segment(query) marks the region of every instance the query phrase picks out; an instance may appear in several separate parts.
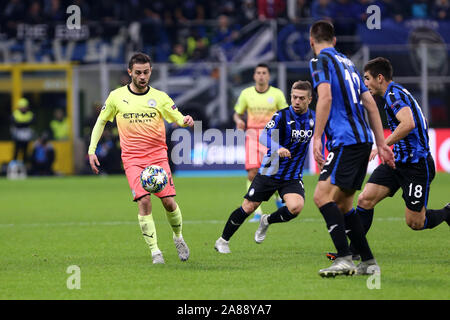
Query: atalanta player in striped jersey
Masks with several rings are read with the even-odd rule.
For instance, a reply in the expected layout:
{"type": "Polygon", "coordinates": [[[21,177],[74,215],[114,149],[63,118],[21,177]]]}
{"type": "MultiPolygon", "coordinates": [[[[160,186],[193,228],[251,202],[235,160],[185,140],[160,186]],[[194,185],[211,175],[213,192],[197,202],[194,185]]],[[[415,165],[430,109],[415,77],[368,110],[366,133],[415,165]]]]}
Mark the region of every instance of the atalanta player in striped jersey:
{"type": "MultiPolygon", "coordinates": [[[[358,209],[361,213],[363,224],[366,232],[370,229],[373,217],[373,212],[375,205],[387,197],[392,197],[400,187],[403,192],[403,198],[406,206],[405,213],[405,220],[409,227],[414,230],[432,229],[444,221],[450,224],[450,203],[440,210],[434,210],[426,209],[430,190],[430,185],[435,175],[435,164],[430,152],[428,132],[428,124],[417,101],[407,89],[392,80],[393,76],[393,69],[389,59],[378,57],[368,62],[364,68],[364,75],[365,83],[372,95],[383,97],[385,101],[384,109],[386,113],[389,126],[392,133],[385,139],[388,146],[394,145],[396,168],[392,168],[383,164],[377,167],[366,184],[363,191],[358,198],[358,209]]],[[[376,149],[371,153],[371,160],[376,156],[376,149]]]]}
{"type": "Polygon", "coordinates": [[[225,226],[222,235],[215,243],[215,249],[220,253],[230,253],[229,240],[248,216],[258,208],[262,201],[268,201],[277,190],[286,205],[269,215],[262,215],[259,226],[255,234],[255,241],[260,244],[265,238],[267,230],[270,224],[289,221],[298,216],[304,205],[304,189],[302,179],[303,168],[310,141],[312,137],[315,124],[315,113],[307,107],[312,101],[312,85],[307,81],[296,81],[291,88],[291,106],[276,112],[266,126],[260,137],[259,141],[266,146],[268,150],[257,173],[250,186],[241,207],[231,213],[225,226]]]}
{"type": "Polygon", "coordinates": [[[337,257],[330,267],[319,270],[319,275],[325,277],[340,275],[367,274],[378,272],[379,268],[368,245],[360,219],[353,207],[354,192],[361,188],[366,172],[373,141],[372,134],[364,116],[364,109],[367,109],[370,126],[373,130],[381,162],[388,161],[391,166],[395,166],[393,151],[385,144],[382,125],[376,103],[365,86],[359,73],[350,59],[335,50],[336,39],[333,25],[327,21],[317,21],[310,28],[310,44],[316,56],[310,63],[311,74],[318,96],[316,111],[316,123],[313,141],[313,156],[322,170],[315,190],[314,201],[324,218],[331,238],[337,250],[337,257]],[[362,262],[357,267],[353,264],[351,252],[347,240],[347,235],[361,254],[362,262]],[[323,156],[321,138],[324,130],[327,136],[327,147],[329,154],[326,161],[323,156]]]}

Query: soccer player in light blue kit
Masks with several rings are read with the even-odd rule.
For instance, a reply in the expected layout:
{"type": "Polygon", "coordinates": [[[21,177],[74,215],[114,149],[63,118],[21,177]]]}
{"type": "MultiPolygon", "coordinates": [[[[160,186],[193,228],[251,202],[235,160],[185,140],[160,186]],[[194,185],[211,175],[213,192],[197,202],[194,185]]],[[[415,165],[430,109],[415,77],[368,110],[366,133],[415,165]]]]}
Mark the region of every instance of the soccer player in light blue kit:
{"type": "Polygon", "coordinates": [[[316,109],[316,124],[313,139],[313,155],[321,170],[320,175],[314,194],[314,201],[324,218],[331,238],[337,250],[337,257],[329,268],[318,270],[321,277],[333,277],[339,275],[370,274],[380,271],[369,246],[360,220],[353,207],[354,191],[361,189],[366,172],[373,141],[371,131],[365,119],[364,108],[367,109],[370,126],[373,130],[380,159],[394,167],[394,153],[385,143],[382,125],[377,106],[364,84],[362,78],[352,62],[344,55],[336,51],[334,47],[336,42],[333,25],[327,21],[318,21],[313,24],[310,30],[310,44],[316,56],[309,63],[314,86],[317,90],[318,98],[316,109]],[[347,235],[360,253],[362,262],[356,267],[353,262],[347,235]],[[329,154],[326,161],[323,156],[321,138],[324,131],[326,135],[329,154]]]}

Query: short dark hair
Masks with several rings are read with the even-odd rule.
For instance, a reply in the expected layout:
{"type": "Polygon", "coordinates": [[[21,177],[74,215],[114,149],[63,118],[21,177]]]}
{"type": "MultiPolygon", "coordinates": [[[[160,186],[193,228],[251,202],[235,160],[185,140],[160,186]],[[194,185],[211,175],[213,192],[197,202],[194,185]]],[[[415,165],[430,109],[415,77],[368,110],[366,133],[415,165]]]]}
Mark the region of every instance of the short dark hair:
{"type": "Polygon", "coordinates": [[[256,69],[260,67],[265,68],[267,69],[270,74],[270,71],[269,66],[265,63],[259,63],[255,68],[255,72],[256,70],[256,69]]]}
{"type": "Polygon", "coordinates": [[[308,81],[304,81],[300,80],[295,82],[294,83],[291,88],[291,92],[293,90],[301,90],[308,91],[310,96],[312,96],[312,86],[310,82],[308,81]]]}
{"type": "Polygon", "coordinates": [[[335,37],[334,27],[332,23],[328,21],[324,20],[321,20],[316,22],[311,26],[310,31],[310,36],[315,40],[318,42],[332,42],[334,37],[335,37]]]}
{"type": "Polygon", "coordinates": [[[388,81],[392,80],[393,74],[393,69],[392,65],[389,60],[383,57],[378,57],[369,61],[364,67],[364,72],[368,72],[371,76],[375,78],[376,77],[380,74],[384,77],[386,81],[388,81]]]}
{"type": "Polygon", "coordinates": [[[149,63],[151,68],[152,66],[151,60],[150,58],[147,54],[140,52],[134,54],[132,54],[134,55],[130,58],[128,66],[129,69],[132,70],[134,64],[142,64],[149,63]]]}

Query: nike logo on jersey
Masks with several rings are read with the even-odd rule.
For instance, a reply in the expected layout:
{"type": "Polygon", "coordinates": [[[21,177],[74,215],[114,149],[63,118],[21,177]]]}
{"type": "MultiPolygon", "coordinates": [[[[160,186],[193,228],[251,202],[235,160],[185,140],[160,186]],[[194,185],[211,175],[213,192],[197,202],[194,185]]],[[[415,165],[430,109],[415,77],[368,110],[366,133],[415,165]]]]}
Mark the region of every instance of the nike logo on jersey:
{"type": "Polygon", "coordinates": [[[329,233],[331,233],[338,225],[339,224],[335,224],[331,226],[330,227],[328,230],[329,233]]]}
{"type": "Polygon", "coordinates": [[[288,121],[287,124],[289,125],[295,122],[293,119],[292,121],[288,121]]]}
{"type": "Polygon", "coordinates": [[[327,172],[327,169],[324,169],[319,173],[322,174],[324,173],[327,172]]]}
{"type": "Polygon", "coordinates": [[[128,104],[130,103],[127,101],[127,100],[123,99],[123,103],[124,102],[128,104]]]}
{"type": "Polygon", "coordinates": [[[420,202],[421,201],[415,201],[411,202],[412,205],[414,205],[420,202]]]}
{"type": "Polygon", "coordinates": [[[318,61],[318,59],[316,58],[312,58],[311,61],[314,62],[318,61]]]}
{"type": "Polygon", "coordinates": [[[237,226],[241,225],[234,222],[232,221],[234,220],[230,220],[231,224],[237,226]]]}
{"type": "Polygon", "coordinates": [[[150,235],[149,235],[145,233],[143,233],[143,237],[144,236],[148,237],[153,238],[154,232],[150,235]]]}

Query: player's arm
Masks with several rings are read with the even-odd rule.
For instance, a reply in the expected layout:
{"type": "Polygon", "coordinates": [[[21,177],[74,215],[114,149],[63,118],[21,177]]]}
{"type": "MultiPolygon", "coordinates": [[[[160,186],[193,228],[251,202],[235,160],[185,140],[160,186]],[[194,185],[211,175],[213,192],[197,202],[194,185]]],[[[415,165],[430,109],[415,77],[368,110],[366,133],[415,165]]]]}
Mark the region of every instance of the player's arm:
{"type": "Polygon", "coordinates": [[[100,164],[97,157],[95,153],[98,143],[103,133],[105,125],[106,125],[107,121],[103,119],[99,116],[94,127],[92,131],[90,143],[88,151],[89,161],[90,166],[92,170],[95,174],[98,174],[99,172],[98,166],[100,166],[100,164]]]}
{"type": "Polygon", "coordinates": [[[234,108],[235,113],[233,115],[233,119],[236,125],[236,128],[241,130],[245,130],[246,126],[246,124],[244,118],[243,118],[248,106],[245,98],[246,90],[243,90],[238,98],[238,99],[234,108]]]}
{"type": "Polygon", "coordinates": [[[369,120],[370,126],[374,134],[378,152],[379,157],[382,163],[386,163],[393,168],[395,168],[395,157],[393,152],[388,146],[385,141],[384,136],[382,124],[378,109],[375,101],[369,91],[366,91],[361,94],[361,100],[363,105],[367,111],[369,120]]]}
{"type": "Polygon", "coordinates": [[[390,146],[398,142],[405,137],[415,128],[415,124],[412,112],[409,107],[404,107],[397,112],[396,117],[399,122],[397,127],[391,135],[386,138],[386,145],[390,146]]]}
{"type": "Polygon", "coordinates": [[[243,120],[243,115],[239,114],[236,111],[233,115],[233,119],[236,125],[236,128],[241,130],[245,130],[246,125],[244,119],[243,120]]]}
{"type": "Polygon", "coordinates": [[[98,175],[99,171],[98,166],[101,166],[95,153],[98,143],[103,133],[107,120],[112,122],[117,112],[114,101],[114,94],[111,92],[102,108],[92,131],[91,136],[90,144],[88,149],[89,163],[93,172],[98,175]]]}
{"type": "Polygon", "coordinates": [[[279,144],[279,138],[280,127],[281,123],[279,121],[281,117],[278,113],[275,113],[271,120],[267,124],[263,131],[261,133],[259,140],[260,143],[274,152],[276,151],[281,158],[286,157],[291,157],[290,151],[286,148],[279,144]]]}
{"type": "Polygon", "coordinates": [[[172,123],[174,123],[173,122],[182,127],[187,127],[187,126],[191,127],[194,125],[194,121],[192,117],[189,115],[184,115],[180,112],[175,104],[171,98],[166,94],[165,94],[164,98],[165,100],[163,104],[163,106],[160,110],[163,117],[167,122],[172,123]]]}
{"type": "Polygon", "coordinates": [[[323,154],[323,143],[322,141],[326,124],[330,113],[332,100],[331,85],[327,82],[322,82],[317,86],[317,90],[318,98],[316,106],[316,119],[314,132],[313,137],[313,154],[316,161],[321,168],[325,162],[323,154]]]}

